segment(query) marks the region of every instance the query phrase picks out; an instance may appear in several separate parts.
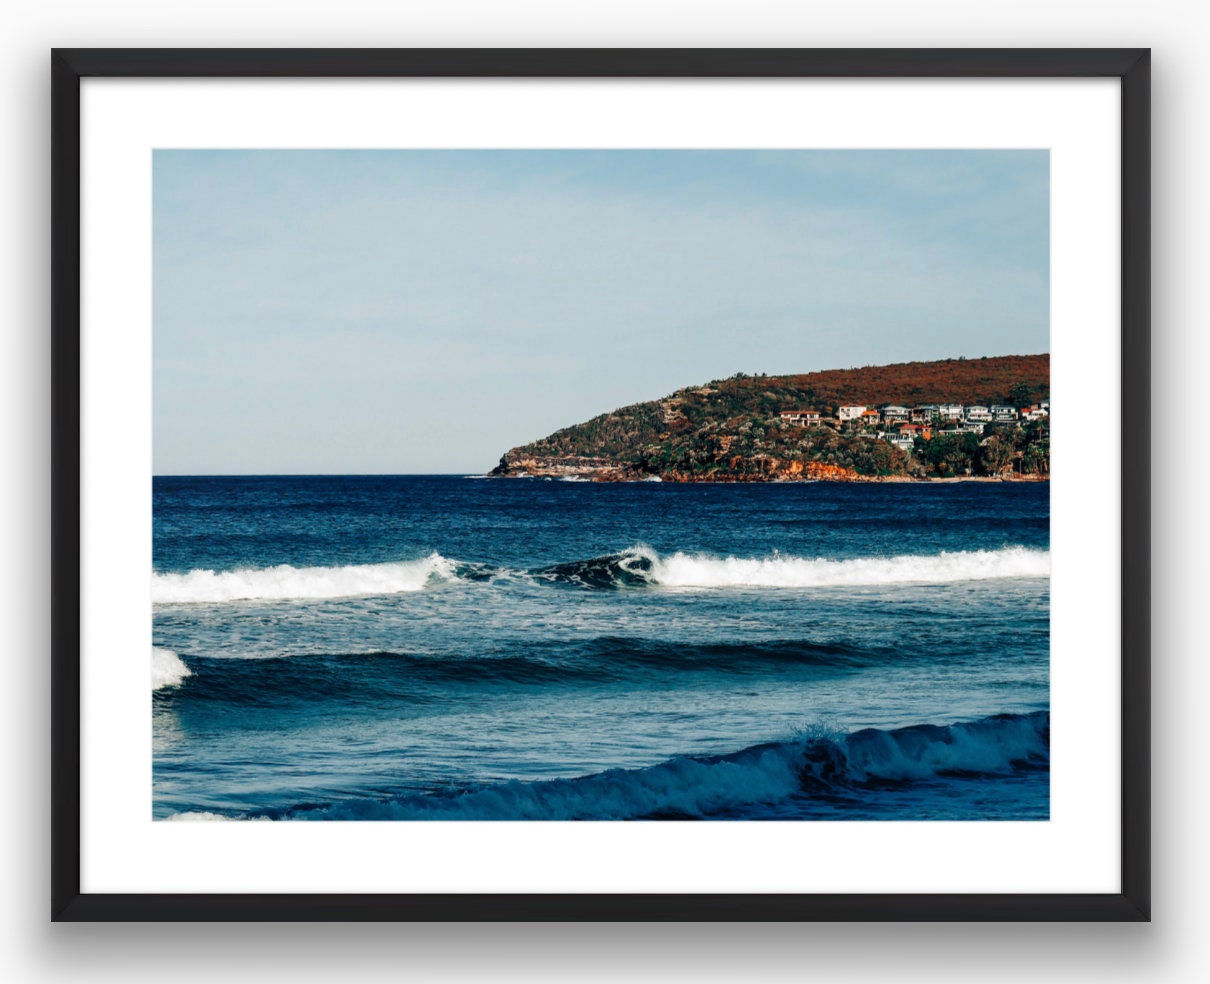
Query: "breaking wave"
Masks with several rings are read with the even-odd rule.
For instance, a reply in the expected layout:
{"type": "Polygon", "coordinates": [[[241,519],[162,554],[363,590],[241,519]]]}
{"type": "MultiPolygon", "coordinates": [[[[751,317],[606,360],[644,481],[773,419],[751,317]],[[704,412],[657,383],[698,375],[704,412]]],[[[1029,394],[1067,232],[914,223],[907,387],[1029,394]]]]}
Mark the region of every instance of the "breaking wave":
{"type": "Polygon", "coordinates": [[[430,581],[453,580],[456,576],[456,564],[435,552],[422,559],[404,562],[334,567],[296,567],[284,565],[260,569],[242,569],[224,572],[197,569],[184,574],[168,573],[153,575],[152,603],[225,602],[241,600],[319,599],[371,595],[384,595],[423,590],[430,581]]]}
{"type": "Polygon", "coordinates": [[[340,820],[598,820],[722,818],[742,814],[753,804],[775,805],[792,798],[851,794],[864,788],[978,776],[1005,777],[1049,770],[1049,711],[1018,715],[1006,714],[945,726],[925,724],[890,730],[867,729],[844,735],[802,737],[792,741],[757,745],[729,755],[679,757],[648,768],[612,770],[578,778],[526,782],[514,780],[452,792],[405,796],[386,801],[364,799],[244,815],[241,819],[340,820]]]}
{"type": "Polygon", "coordinates": [[[827,559],[778,555],[762,558],[719,557],[678,552],[665,556],[641,546],[616,554],[544,568],[534,573],[536,577],[599,588],[639,586],[647,584],[685,588],[862,586],[904,583],[939,583],[1017,577],[1048,577],[1050,570],[1050,552],[1016,546],[993,550],[946,552],[930,555],[905,555],[882,558],[827,559]]]}
{"type": "Polygon", "coordinates": [[[321,599],[416,592],[447,581],[482,582],[503,578],[597,589],[636,588],[654,586],[716,589],[738,587],[794,588],[954,582],[1019,577],[1048,577],[1050,570],[1050,551],[1015,546],[994,550],[943,552],[936,554],[844,559],[810,558],[776,554],[761,558],[721,557],[680,552],[662,555],[643,545],[618,553],[526,570],[510,570],[485,564],[454,562],[435,552],[420,560],[366,565],[296,568],[289,565],[229,571],[195,570],[185,574],[154,574],[151,599],[156,603],[215,603],[249,600],[321,599]]]}
{"type": "Polygon", "coordinates": [[[176,653],[168,649],[156,647],[151,648],[151,685],[154,692],[162,689],[179,687],[185,678],[189,677],[193,674],[176,653]]]}

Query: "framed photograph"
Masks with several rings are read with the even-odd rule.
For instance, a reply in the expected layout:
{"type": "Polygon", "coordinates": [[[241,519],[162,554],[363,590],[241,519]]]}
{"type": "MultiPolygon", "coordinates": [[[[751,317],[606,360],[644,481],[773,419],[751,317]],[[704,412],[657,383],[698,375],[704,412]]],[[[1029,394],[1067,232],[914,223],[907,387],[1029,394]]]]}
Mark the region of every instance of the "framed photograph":
{"type": "Polygon", "coordinates": [[[1149,920],[1149,51],[1142,50],[475,50],[58,50],[53,53],[53,920],[1149,920]]]}

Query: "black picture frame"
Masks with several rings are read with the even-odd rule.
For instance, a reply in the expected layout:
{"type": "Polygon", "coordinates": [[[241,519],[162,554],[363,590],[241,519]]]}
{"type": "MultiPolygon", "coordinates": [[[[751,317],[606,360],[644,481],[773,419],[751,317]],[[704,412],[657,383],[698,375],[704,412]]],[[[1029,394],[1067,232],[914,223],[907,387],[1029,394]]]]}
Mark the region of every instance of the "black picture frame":
{"type": "Polygon", "coordinates": [[[625,920],[814,921],[1149,921],[1150,913],[1150,470],[1147,424],[1150,399],[1150,49],[369,49],[59,49],[52,51],[52,516],[52,804],[51,915],[53,921],[144,921],[625,920]],[[81,77],[139,78],[318,77],[873,78],[1117,78],[1121,85],[1121,463],[1121,890],[1107,894],[83,894],[81,889],[80,411],[80,221],[81,77]]]}

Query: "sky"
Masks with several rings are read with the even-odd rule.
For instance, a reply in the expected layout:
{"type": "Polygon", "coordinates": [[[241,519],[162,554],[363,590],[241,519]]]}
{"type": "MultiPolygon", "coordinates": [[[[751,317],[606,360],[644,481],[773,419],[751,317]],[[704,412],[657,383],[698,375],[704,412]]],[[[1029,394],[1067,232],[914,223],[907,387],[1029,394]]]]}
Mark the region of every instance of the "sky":
{"type": "Polygon", "coordinates": [[[1049,160],[1047,151],[695,151],[159,150],[153,160],[153,417],[155,474],[483,474],[509,449],[600,413],[740,372],[782,374],[917,360],[1049,352],[1049,160]]]}

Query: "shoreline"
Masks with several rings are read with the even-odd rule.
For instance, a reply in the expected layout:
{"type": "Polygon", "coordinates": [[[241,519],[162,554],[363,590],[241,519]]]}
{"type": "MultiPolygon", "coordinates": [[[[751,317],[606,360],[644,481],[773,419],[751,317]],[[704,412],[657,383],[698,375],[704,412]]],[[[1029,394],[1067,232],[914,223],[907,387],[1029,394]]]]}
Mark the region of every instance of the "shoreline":
{"type": "Polygon", "coordinates": [[[716,485],[757,484],[809,484],[820,482],[835,484],[948,484],[971,483],[1006,484],[1036,484],[1050,482],[1049,474],[1030,476],[951,476],[945,477],[877,476],[799,478],[795,477],[777,478],[697,478],[667,477],[658,475],[632,478],[596,475],[589,473],[567,473],[547,474],[523,472],[518,474],[486,474],[487,478],[509,480],[538,479],[599,484],[712,484],[716,485]]]}
{"type": "Polygon", "coordinates": [[[1001,482],[1049,482],[1049,471],[1024,475],[1007,467],[998,474],[913,474],[901,473],[877,475],[860,473],[853,467],[814,460],[782,459],[771,456],[717,458],[710,462],[699,462],[686,468],[672,467],[654,470],[653,464],[598,457],[541,455],[513,450],[506,453],[486,476],[492,478],[543,479],[605,483],[666,482],[681,484],[796,483],[823,481],[840,483],[1001,482]]]}

